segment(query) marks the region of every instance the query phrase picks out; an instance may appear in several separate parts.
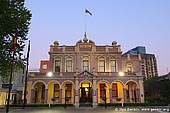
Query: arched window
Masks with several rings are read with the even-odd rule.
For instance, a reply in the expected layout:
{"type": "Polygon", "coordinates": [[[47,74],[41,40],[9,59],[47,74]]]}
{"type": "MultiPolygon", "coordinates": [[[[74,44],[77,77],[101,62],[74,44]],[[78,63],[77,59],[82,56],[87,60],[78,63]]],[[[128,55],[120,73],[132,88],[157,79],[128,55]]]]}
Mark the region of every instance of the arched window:
{"type": "Polygon", "coordinates": [[[133,72],[133,64],[131,62],[127,62],[129,63],[126,63],[126,71],[129,72],[133,72]]]}

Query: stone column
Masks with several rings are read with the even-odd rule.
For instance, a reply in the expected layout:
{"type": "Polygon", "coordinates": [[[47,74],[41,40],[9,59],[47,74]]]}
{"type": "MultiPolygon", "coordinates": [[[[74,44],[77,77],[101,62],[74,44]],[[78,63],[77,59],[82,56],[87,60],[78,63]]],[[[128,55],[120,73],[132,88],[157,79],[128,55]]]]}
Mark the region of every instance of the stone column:
{"type": "Polygon", "coordinates": [[[140,102],[142,102],[143,104],[144,100],[144,89],[142,77],[141,78],[139,81],[139,85],[140,93],[139,99],[140,97],[140,102]]]}
{"type": "Polygon", "coordinates": [[[27,88],[27,93],[26,100],[27,98],[27,103],[32,103],[32,94],[35,93],[30,91],[33,89],[35,88],[32,88],[32,81],[28,81],[27,88]]]}
{"type": "Polygon", "coordinates": [[[78,77],[76,77],[75,80],[75,107],[79,107],[79,84],[78,77]]]}
{"type": "Polygon", "coordinates": [[[75,87],[76,86],[74,86],[72,91],[74,92],[70,95],[72,95],[71,98],[71,102],[74,106],[76,93],[75,87]]]}
{"type": "Polygon", "coordinates": [[[63,104],[62,103],[62,89],[60,89],[59,92],[59,103],[63,104]]]}
{"type": "MultiPolygon", "coordinates": [[[[99,97],[98,97],[98,88],[96,89],[96,99],[97,99],[97,103],[99,103],[98,100],[99,97]]],[[[98,86],[97,86],[98,87],[98,86]]]]}
{"type": "Polygon", "coordinates": [[[96,83],[97,85],[96,77],[93,76],[93,82],[92,80],[93,85],[92,89],[93,87],[93,107],[97,107],[97,92],[96,91],[97,87],[96,83]]]}
{"type": "Polygon", "coordinates": [[[108,90],[110,90],[110,103],[112,103],[112,87],[108,90]]]}
{"type": "Polygon", "coordinates": [[[35,90],[33,89],[31,89],[31,98],[27,101],[30,101],[30,103],[34,103],[35,97],[35,90]]]}
{"type": "Polygon", "coordinates": [[[140,89],[138,87],[136,90],[137,100],[137,102],[140,102],[141,101],[140,96],[140,89]]]}
{"type": "Polygon", "coordinates": [[[126,88],[123,88],[124,96],[124,103],[128,102],[127,101],[126,88]]]}
{"type": "Polygon", "coordinates": [[[45,89],[45,98],[44,103],[47,103],[48,99],[48,89],[45,89]]]}

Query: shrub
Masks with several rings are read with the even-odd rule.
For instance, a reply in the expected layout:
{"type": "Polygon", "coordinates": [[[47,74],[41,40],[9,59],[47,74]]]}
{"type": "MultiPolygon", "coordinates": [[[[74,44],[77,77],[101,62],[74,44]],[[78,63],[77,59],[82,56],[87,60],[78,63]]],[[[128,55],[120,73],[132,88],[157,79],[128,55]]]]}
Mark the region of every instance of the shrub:
{"type": "Polygon", "coordinates": [[[121,101],[121,98],[117,97],[119,98],[116,98],[116,101],[121,101]]]}

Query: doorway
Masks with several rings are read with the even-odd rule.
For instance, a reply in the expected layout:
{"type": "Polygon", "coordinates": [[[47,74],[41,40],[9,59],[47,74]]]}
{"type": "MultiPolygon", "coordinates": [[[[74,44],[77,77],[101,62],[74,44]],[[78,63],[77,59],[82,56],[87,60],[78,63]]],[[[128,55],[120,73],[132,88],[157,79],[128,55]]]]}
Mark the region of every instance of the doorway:
{"type": "Polygon", "coordinates": [[[80,90],[80,103],[87,104],[91,104],[92,102],[92,89],[91,84],[87,82],[83,82],[81,85],[80,90]]]}

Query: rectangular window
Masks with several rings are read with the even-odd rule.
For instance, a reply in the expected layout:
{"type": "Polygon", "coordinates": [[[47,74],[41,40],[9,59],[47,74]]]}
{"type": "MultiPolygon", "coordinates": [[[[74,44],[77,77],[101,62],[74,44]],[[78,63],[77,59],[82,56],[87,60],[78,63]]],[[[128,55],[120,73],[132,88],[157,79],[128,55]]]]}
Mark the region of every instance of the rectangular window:
{"type": "Polygon", "coordinates": [[[101,83],[100,86],[100,97],[105,97],[106,93],[106,88],[105,90],[106,86],[104,83],[101,83]]]}
{"type": "Polygon", "coordinates": [[[67,60],[66,63],[66,72],[72,72],[72,60],[67,60]]]}
{"type": "Polygon", "coordinates": [[[42,69],[47,69],[47,64],[43,64],[42,67],[42,69]]]}
{"type": "Polygon", "coordinates": [[[54,90],[53,97],[59,97],[59,92],[60,88],[59,90],[59,84],[54,84],[54,90]]]}
{"type": "Polygon", "coordinates": [[[116,72],[116,61],[115,60],[111,60],[110,63],[111,72],[116,72]]]}
{"type": "Polygon", "coordinates": [[[60,60],[56,60],[55,63],[55,72],[60,72],[61,61],[60,60]]]}
{"type": "Polygon", "coordinates": [[[83,70],[89,70],[89,67],[88,60],[83,60],[83,70]]]}
{"type": "Polygon", "coordinates": [[[105,72],[105,61],[103,60],[99,60],[99,72],[105,72]]]}
{"type": "Polygon", "coordinates": [[[118,96],[117,83],[113,83],[112,86],[112,97],[118,97],[118,96]]]}
{"type": "Polygon", "coordinates": [[[72,93],[71,92],[72,88],[72,84],[66,84],[66,97],[71,97],[72,93]]]}

